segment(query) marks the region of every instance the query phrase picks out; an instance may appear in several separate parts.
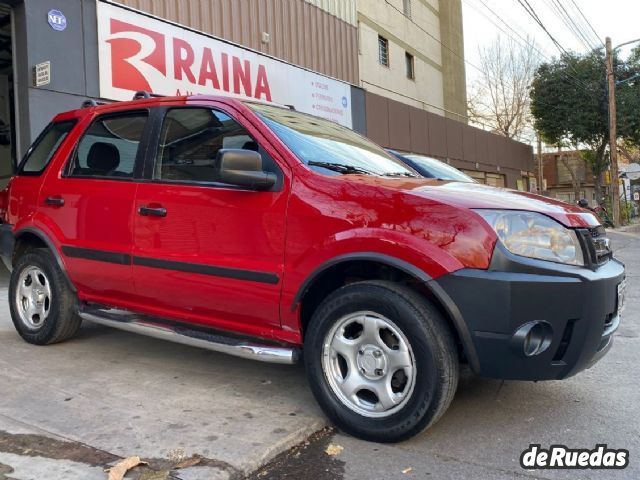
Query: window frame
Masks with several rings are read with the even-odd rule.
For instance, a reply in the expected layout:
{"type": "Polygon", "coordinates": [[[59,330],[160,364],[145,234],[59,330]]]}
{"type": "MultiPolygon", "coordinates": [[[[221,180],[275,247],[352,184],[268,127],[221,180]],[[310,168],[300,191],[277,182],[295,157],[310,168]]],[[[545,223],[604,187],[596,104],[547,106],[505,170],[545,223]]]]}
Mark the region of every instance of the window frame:
{"type": "Polygon", "coordinates": [[[160,138],[166,115],[172,110],[203,109],[210,110],[227,116],[244,128],[247,132],[248,136],[254,140],[272,159],[276,170],[277,181],[271,189],[265,190],[261,190],[261,192],[278,192],[283,189],[284,181],[284,175],[281,167],[278,162],[267,150],[264,145],[265,141],[259,141],[250,131],[246,124],[240,121],[237,116],[217,105],[175,105],[156,108],[157,112],[154,118],[154,122],[155,126],[152,139],[151,139],[147,149],[143,172],[139,181],[146,183],[200,187],[245,191],[256,191],[244,187],[220,182],[210,181],[179,180],[167,179],[156,179],[154,176],[158,154],[160,147],[160,138]]]}
{"type": "Polygon", "coordinates": [[[412,81],[416,81],[415,64],[415,56],[405,50],[405,72],[406,78],[412,81]]]}
{"type": "Polygon", "coordinates": [[[87,179],[130,182],[139,180],[142,175],[142,171],[154,123],[153,113],[153,109],[145,108],[140,109],[126,110],[120,110],[96,115],[80,134],[62,172],[62,178],[75,179],[87,179]],[[138,114],[145,114],[147,118],[140,140],[134,161],[133,175],[129,177],[113,176],[85,175],[73,175],[72,170],[78,154],[79,145],[89,130],[95,123],[107,118],[130,116],[138,114]]]}
{"type": "Polygon", "coordinates": [[[389,40],[378,33],[378,64],[386,68],[390,68],[390,55],[389,40]],[[385,45],[386,53],[386,63],[382,62],[383,55],[382,52],[382,47],[383,43],[385,45]]]}
{"type": "Polygon", "coordinates": [[[36,177],[42,175],[46,170],[70,136],[73,131],[79,124],[77,117],[65,120],[61,120],[57,122],[51,121],[36,138],[21,160],[16,169],[15,174],[17,176],[29,176],[36,177]],[[54,126],[63,123],[70,123],[71,127],[63,140],[62,140],[51,154],[48,160],[41,170],[37,171],[24,171],[24,167],[34,149],[43,139],[54,126]]]}

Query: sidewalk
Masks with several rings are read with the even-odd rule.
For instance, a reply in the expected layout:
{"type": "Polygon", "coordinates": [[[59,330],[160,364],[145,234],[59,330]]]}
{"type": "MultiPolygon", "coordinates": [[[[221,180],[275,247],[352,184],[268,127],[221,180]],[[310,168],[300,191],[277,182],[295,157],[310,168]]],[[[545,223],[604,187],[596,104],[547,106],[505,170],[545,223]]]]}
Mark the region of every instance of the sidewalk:
{"type": "Polygon", "coordinates": [[[245,360],[85,323],[77,337],[65,343],[44,347],[29,345],[18,336],[10,319],[7,303],[7,272],[0,272],[0,431],[0,478],[86,480],[106,480],[103,468],[129,456],[142,456],[159,475],[145,478],[183,480],[216,480],[241,478],[325,426],[325,421],[311,395],[302,366],[279,366],[245,360]],[[180,469],[171,468],[194,454],[203,458],[196,466],[180,469]]]}

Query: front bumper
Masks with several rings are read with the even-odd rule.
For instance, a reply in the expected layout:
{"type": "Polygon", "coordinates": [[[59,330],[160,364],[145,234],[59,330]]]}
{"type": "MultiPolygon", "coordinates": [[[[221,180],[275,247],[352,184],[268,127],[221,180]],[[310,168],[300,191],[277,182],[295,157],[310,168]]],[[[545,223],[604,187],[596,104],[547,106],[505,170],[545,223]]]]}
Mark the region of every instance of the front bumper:
{"type": "Polygon", "coordinates": [[[457,308],[468,330],[475,352],[475,368],[480,375],[494,378],[528,380],[544,380],[565,378],[593,365],[610,349],[619,320],[617,287],[625,278],[624,264],[614,259],[593,270],[586,268],[557,264],[515,256],[499,245],[495,251],[490,270],[464,269],[434,280],[457,308]],[[522,333],[531,322],[544,323],[547,342],[543,351],[533,355],[526,355],[522,333]]]}

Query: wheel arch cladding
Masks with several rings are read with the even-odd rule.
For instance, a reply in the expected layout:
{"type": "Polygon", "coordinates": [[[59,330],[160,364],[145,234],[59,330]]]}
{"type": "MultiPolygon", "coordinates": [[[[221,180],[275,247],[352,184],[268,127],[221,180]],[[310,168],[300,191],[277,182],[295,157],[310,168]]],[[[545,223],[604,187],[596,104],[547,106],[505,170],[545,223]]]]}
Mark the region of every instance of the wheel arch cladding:
{"type": "Polygon", "coordinates": [[[72,290],[75,291],[75,287],[70,279],[65,265],[61,255],[53,242],[46,233],[34,227],[25,227],[15,233],[15,242],[13,262],[15,263],[20,254],[21,254],[27,250],[29,246],[35,246],[35,248],[46,248],[52,253],[63,274],[72,290]]]}
{"type": "Polygon", "coordinates": [[[405,284],[422,294],[438,308],[449,324],[463,355],[468,361],[472,369],[477,372],[480,368],[471,334],[456,305],[446,293],[428,274],[406,261],[383,254],[366,252],[342,255],[325,262],[310,274],[300,287],[291,306],[292,312],[300,306],[300,327],[303,337],[315,310],[328,295],[345,284],[365,280],[390,280],[405,284]]]}

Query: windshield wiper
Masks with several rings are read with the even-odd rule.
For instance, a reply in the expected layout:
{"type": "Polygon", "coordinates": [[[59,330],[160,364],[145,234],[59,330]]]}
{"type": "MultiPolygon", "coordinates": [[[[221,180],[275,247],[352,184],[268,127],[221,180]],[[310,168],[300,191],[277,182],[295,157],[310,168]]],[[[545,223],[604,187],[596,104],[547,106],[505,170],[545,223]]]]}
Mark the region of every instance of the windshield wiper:
{"type": "Polygon", "coordinates": [[[375,173],[352,165],[348,165],[337,163],[317,161],[309,161],[308,164],[310,166],[315,166],[324,168],[344,174],[354,174],[375,175],[375,173]]]}
{"type": "Polygon", "coordinates": [[[410,172],[388,172],[390,173],[385,173],[381,176],[392,177],[405,177],[418,178],[418,175],[414,174],[410,172]]]}

